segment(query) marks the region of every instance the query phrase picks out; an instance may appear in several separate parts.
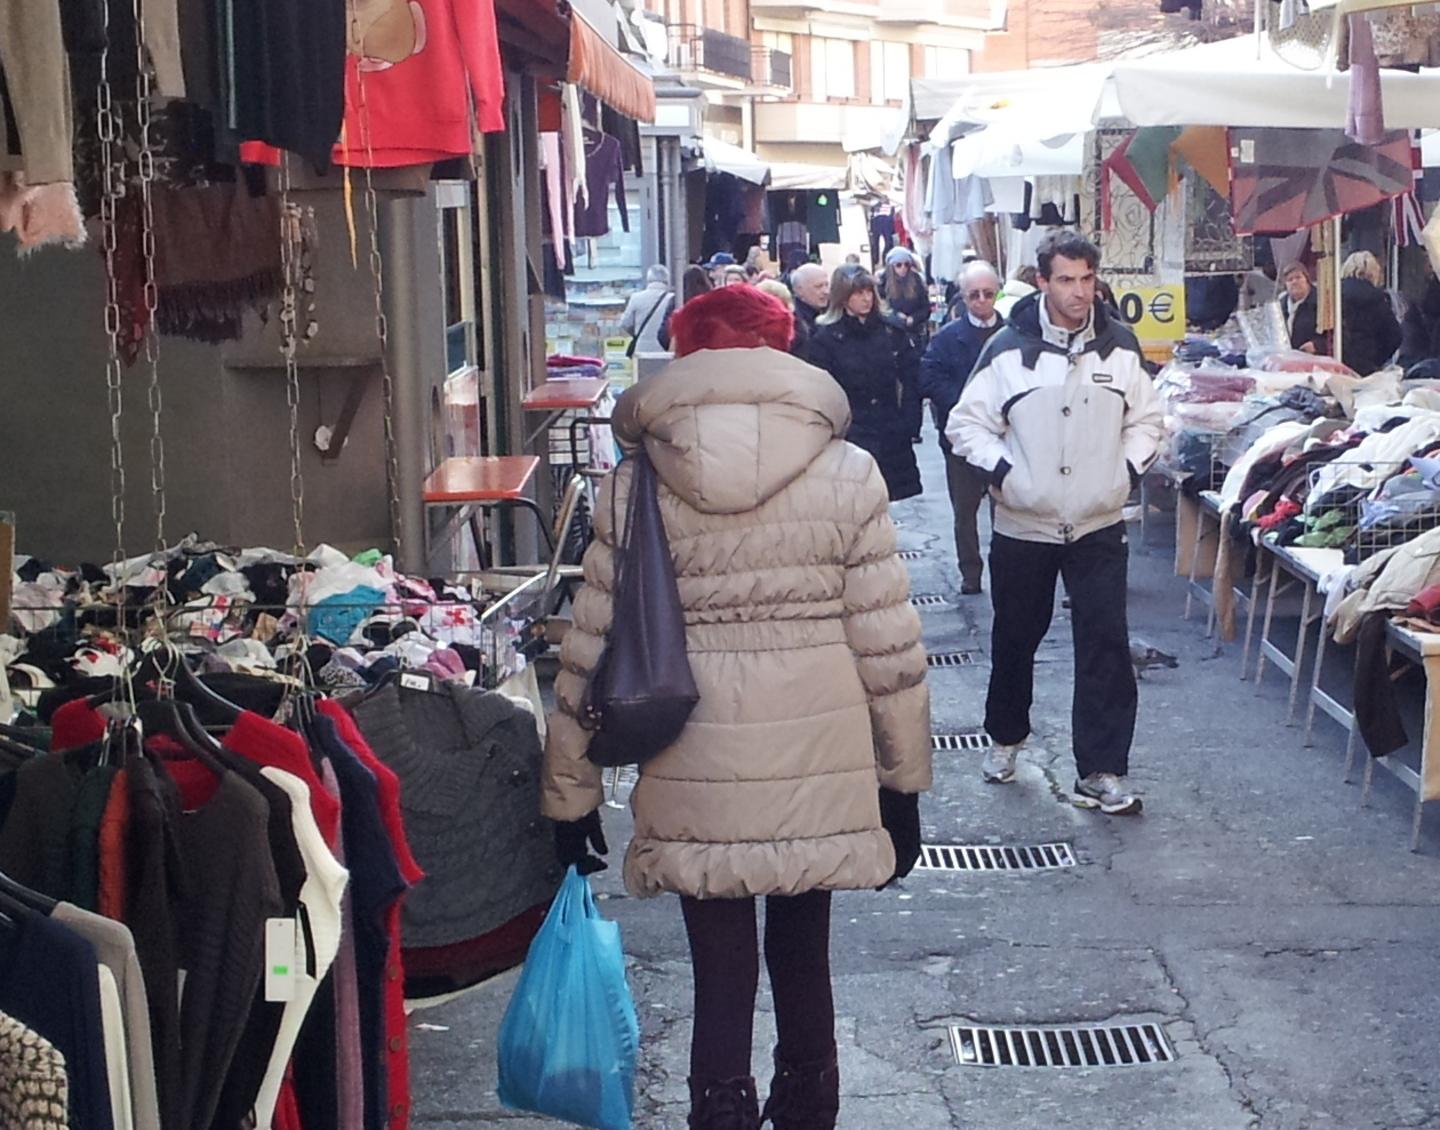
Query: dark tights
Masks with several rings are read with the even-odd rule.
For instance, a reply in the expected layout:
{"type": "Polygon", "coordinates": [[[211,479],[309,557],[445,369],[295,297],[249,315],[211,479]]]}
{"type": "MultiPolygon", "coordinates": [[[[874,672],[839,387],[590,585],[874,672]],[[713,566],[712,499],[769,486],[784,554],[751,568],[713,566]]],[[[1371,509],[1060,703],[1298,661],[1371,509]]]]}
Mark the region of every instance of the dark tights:
{"type": "MultiPolygon", "coordinates": [[[[694,1029],[691,1052],[691,1076],[706,1079],[729,1079],[750,1076],[754,1012],[759,974],[755,898],[682,899],[681,903],[691,949],[694,984],[694,1029]]],[[[829,962],[830,892],[814,891],[799,896],[771,896],[766,898],[764,951],[774,999],[779,1053],[790,1063],[803,1064],[826,1058],[834,1049],[834,1013],[829,962]]]]}

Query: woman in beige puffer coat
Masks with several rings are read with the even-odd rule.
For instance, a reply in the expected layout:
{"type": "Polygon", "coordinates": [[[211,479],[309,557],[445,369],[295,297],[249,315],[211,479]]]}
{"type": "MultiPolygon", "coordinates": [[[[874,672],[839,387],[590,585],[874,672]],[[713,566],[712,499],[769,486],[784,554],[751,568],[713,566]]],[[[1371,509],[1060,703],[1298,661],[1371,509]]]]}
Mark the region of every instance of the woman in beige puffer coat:
{"type": "MultiPolygon", "coordinates": [[[[673,332],[680,359],[620,397],[612,426],[624,447],[645,445],[660,478],[659,497],[685,612],[687,648],[701,698],[678,741],[643,766],[631,800],[636,829],[625,860],[625,884],[636,896],[679,893],[691,945],[696,1001],[691,1063],[692,1127],[746,1130],[761,1123],[749,1061],[758,966],[754,897],[767,895],[765,953],[777,1007],[776,1079],[764,1113],[778,1130],[831,1130],[839,1108],[828,950],[830,891],[880,887],[913,865],[920,846],[917,794],[931,785],[927,662],[889,514],[886,485],[872,457],[842,440],[850,418],[845,394],[829,375],[786,354],[793,320],[777,301],[751,288],[729,288],[700,297],[675,314],[673,332]]],[[[615,534],[611,495],[623,523],[631,467],[623,462],[599,493],[596,529],[562,656],[546,750],[543,801],[566,862],[582,862],[586,837],[600,849],[601,771],[585,757],[591,734],[577,723],[582,696],[611,624],[615,534]]]]}

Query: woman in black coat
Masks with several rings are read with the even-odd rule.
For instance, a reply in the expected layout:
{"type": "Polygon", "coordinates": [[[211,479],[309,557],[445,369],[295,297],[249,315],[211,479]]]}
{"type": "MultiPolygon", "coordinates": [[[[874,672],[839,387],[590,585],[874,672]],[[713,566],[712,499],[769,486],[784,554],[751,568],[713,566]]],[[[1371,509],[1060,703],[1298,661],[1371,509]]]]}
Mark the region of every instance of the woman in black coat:
{"type": "Polygon", "coordinates": [[[1372,253],[1362,251],[1351,254],[1342,265],[1341,299],[1342,361],[1361,376],[1368,376],[1386,365],[1401,344],[1402,332],[1389,297],[1379,286],[1383,277],[1378,262],[1372,253]]]}
{"type": "Polygon", "coordinates": [[[910,334],[884,311],[876,293],[873,277],[861,267],[849,266],[839,268],[832,279],[829,308],[819,317],[807,360],[826,371],[844,388],[850,403],[852,423],[846,439],[872,454],[882,471],[892,502],[920,494],[922,487],[911,435],[918,431],[918,421],[911,421],[910,405],[920,403],[917,391],[919,356],[910,334]]]}
{"type": "Polygon", "coordinates": [[[1401,322],[1402,340],[1397,361],[1408,377],[1413,373],[1417,378],[1429,379],[1440,372],[1440,280],[1427,272],[1426,288],[1420,301],[1411,304],[1401,322]]]}
{"type": "Polygon", "coordinates": [[[879,297],[887,304],[894,321],[916,337],[918,347],[922,350],[928,338],[931,309],[929,289],[914,255],[908,249],[896,247],[886,255],[886,265],[877,289],[879,297]]]}

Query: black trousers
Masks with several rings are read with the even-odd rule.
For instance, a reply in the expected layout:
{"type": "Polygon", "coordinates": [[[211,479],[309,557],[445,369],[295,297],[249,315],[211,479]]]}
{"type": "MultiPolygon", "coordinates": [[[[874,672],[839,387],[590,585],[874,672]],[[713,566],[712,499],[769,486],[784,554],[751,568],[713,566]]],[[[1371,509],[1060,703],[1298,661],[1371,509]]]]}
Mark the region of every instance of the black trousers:
{"type": "Polygon", "coordinates": [[[964,583],[978,586],[982,581],[983,565],[978,526],[978,513],[981,503],[988,498],[989,479],[986,473],[950,451],[945,451],[948,490],[954,516],[955,540],[958,566],[964,583]]]}
{"type": "MultiPolygon", "coordinates": [[[[751,1071],[754,1012],[759,974],[755,898],[696,899],[682,896],[681,904],[690,945],[694,983],[694,1019],[690,1068],[692,1077],[713,1080],[749,1077],[751,1071]]],[[[777,1053],[791,1063],[809,1063],[825,1058],[834,1050],[834,1012],[829,960],[830,892],[816,891],[796,896],[769,896],[765,902],[764,953],[772,988],[778,1037],[777,1053]]]]}
{"type": "Polygon", "coordinates": [[[1071,602],[1075,665],[1072,711],[1072,739],[1078,774],[1082,777],[1099,772],[1125,775],[1136,722],[1137,688],[1130,658],[1126,608],[1128,547],[1124,523],[1119,523],[1068,544],[1032,542],[996,535],[992,538],[990,559],[993,608],[992,669],[986,705],[986,730],[997,744],[1019,744],[1029,735],[1034,677],[1034,656],[1052,621],[1057,577],[1062,577],[1071,602]]]}

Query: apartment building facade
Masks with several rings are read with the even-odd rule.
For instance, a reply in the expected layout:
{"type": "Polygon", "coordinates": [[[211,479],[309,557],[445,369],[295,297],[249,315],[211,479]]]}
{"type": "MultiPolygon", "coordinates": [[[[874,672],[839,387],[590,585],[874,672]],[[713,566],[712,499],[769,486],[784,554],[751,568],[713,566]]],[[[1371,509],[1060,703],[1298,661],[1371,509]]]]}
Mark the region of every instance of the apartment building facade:
{"type": "Polygon", "coordinates": [[[875,146],[894,133],[912,77],[970,72],[973,54],[983,48],[987,32],[1004,28],[1006,0],[641,0],[651,19],[665,22],[671,64],[689,84],[706,91],[706,134],[751,149],[770,160],[844,167],[847,151],[875,146]]]}

